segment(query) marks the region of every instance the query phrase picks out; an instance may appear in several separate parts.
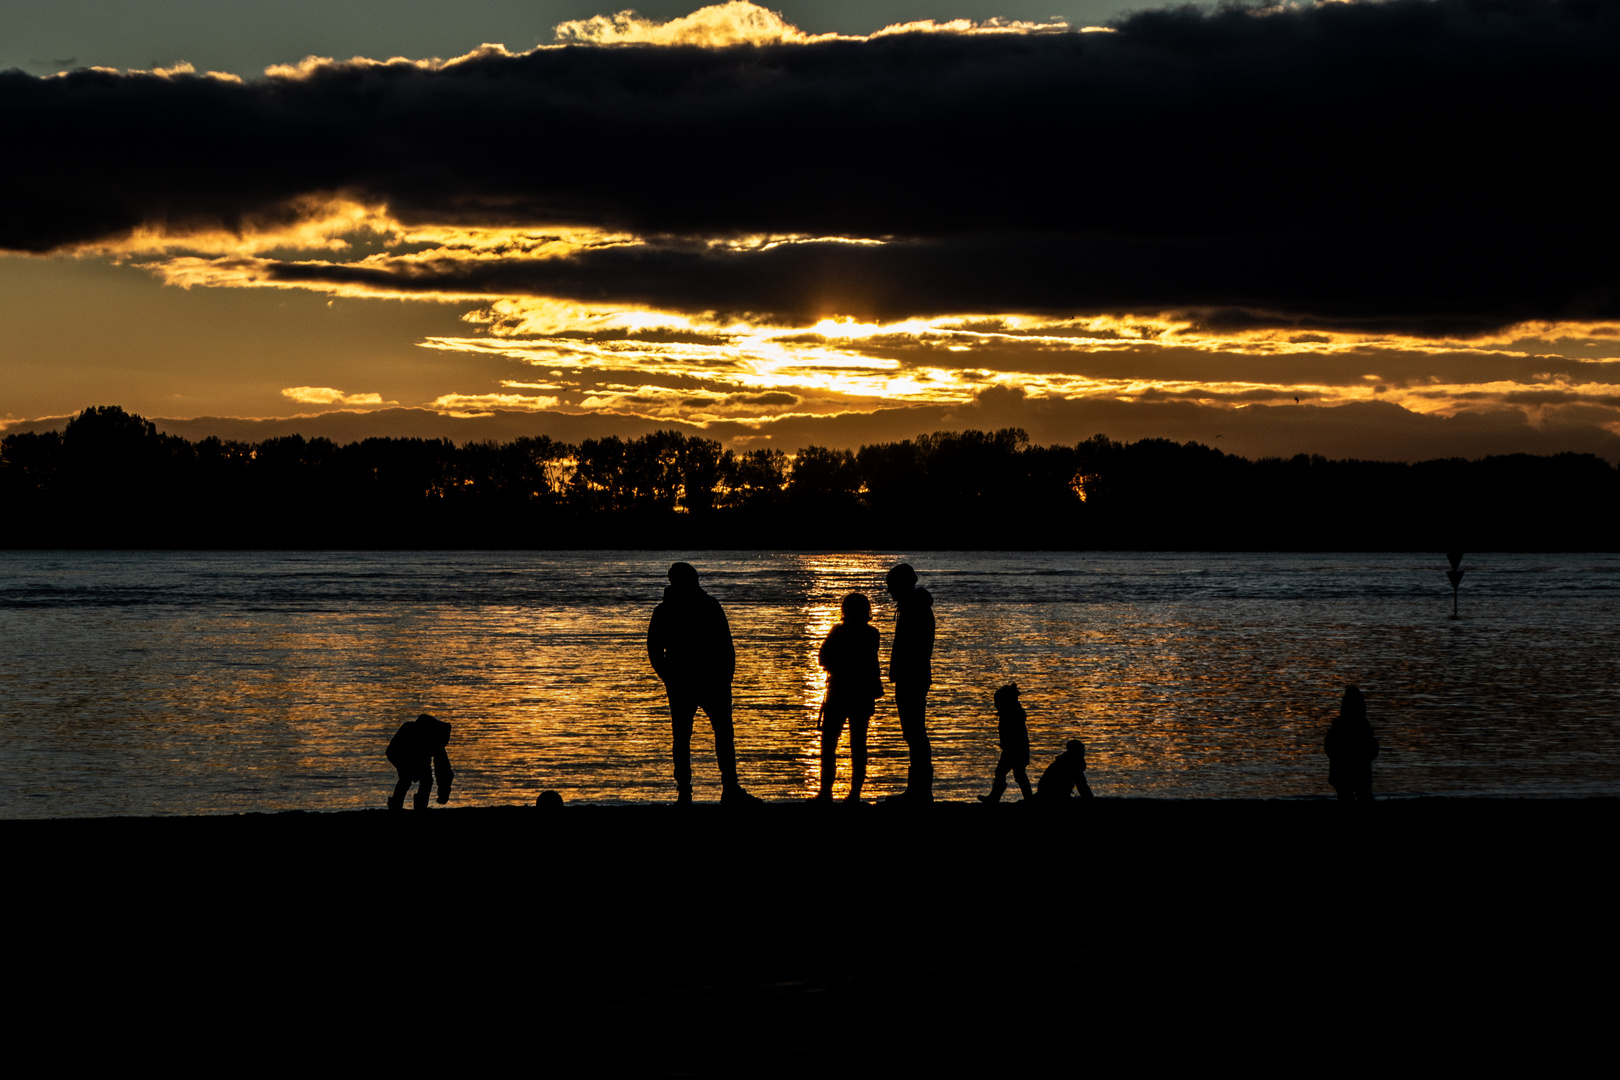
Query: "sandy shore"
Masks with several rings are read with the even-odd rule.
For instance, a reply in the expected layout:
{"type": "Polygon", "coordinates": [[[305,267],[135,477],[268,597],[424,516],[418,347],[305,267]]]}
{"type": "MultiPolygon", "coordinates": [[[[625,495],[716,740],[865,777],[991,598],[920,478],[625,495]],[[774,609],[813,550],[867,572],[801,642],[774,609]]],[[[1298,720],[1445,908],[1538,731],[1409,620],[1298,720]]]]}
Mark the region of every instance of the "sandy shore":
{"type": "Polygon", "coordinates": [[[1499,1063],[1521,1052],[1543,1070],[1594,1041],[1613,1015],[1613,845],[1620,800],[1412,800],[1352,809],[1331,802],[1097,800],[1064,814],[943,803],[922,814],[883,808],[570,807],[551,817],[529,808],[0,822],[10,866],[12,924],[43,947],[8,993],[16,1023],[96,1034],[63,1045],[78,1057],[146,1051],[218,1066],[272,1059],[384,1067],[487,1065],[567,1073],[794,1075],[889,1072],[963,1075],[999,1069],[1206,1067],[1299,1069],[1499,1063]]]}

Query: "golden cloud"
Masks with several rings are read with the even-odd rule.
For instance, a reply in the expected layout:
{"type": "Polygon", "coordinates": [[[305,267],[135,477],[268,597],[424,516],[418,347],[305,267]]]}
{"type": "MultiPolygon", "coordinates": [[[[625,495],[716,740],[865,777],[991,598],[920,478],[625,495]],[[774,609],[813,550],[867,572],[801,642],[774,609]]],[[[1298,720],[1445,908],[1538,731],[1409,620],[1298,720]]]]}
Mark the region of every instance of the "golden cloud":
{"type": "Polygon", "coordinates": [[[281,389],[281,395],[293,401],[305,404],[354,406],[369,405],[398,405],[396,401],[386,401],[377,393],[349,394],[335,388],[323,387],[300,386],[281,389]]]}
{"type": "Polygon", "coordinates": [[[552,396],[486,393],[482,394],[449,394],[440,396],[431,403],[431,407],[453,416],[462,417],[486,416],[498,410],[540,411],[554,409],[559,405],[559,398],[552,396]]]}
{"type": "MultiPolygon", "coordinates": [[[[332,256],[351,252],[363,245],[397,246],[411,242],[413,236],[392,219],[385,207],[336,194],[316,194],[290,199],[273,213],[245,216],[233,232],[216,228],[191,230],[182,225],[142,225],[121,238],[76,246],[71,254],[85,256],[108,256],[118,259],[171,255],[196,275],[203,274],[210,258],[261,256],[274,251],[324,252],[332,256]],[[182,261],[175,253],[190,253],[182,261]]],[[[234,285],[247,284],[229,265],[217,283],[234,285]]],[[[168,264],[159,262],[150,268],[164,275],[168,264]]],[[[196,284],[214,284],[199,278],[196,284]]]]}
{"type": "MultiPolygon", "coordinates": [[[[968,35],[1067,32],[1072,29],[1066,21],[1033,22],[995,18],[984,21],[958,19],[945,21],[925,20],[889,25],[870,35],[808,34],[787,21],[781,14],[743,0],[702,7],[689,15],[665,21],[646,18],[631,10],[561,23],[554,28],[557,41],[564,44],[692,46],[719,48],[747,45],[809,44],[832,41],[860,41],[906,33],[927,33],[968,35]]],[[[1084,32],[1112,32],[1105,27],[1085,27],[1084,32]]]]}

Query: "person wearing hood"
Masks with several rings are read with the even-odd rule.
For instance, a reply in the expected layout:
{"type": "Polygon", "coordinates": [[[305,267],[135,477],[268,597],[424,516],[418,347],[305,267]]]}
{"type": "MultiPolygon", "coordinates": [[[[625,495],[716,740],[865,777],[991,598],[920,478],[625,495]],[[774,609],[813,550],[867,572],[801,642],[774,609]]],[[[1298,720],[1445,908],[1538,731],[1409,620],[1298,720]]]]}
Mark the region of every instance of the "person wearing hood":
{"type": "Polygon", "coordinates": [[[1325,739],[1324,748],[1329,759],[1329,783],[1342,801],[1372,801],[1372,762],[1379,754],[1379,743],[1368,720],[1365,699],[1358,686],[1351,685],[1344,691],[1339,714],[1332,723],[1325,739]]]}
{"type": "Polygon", "coordinates": [[[1071,801],[1071,793],[1077,792],[1079,799],[1093,799],[1093,793],[1085,777],[1087,765],[1084,743],[1079,740],[1068,740],[1064,754],[1059,755],[1043,772],[1036,785],[1036,798],[1044,805],[1068,805],[1071,801]]]}
{"type": "Polygon", "coordinates": [[[887,590],[897,607],[889,668],[889,679],[895,686],[896,708],[909,754],[907,789],[890,799],[923,803],[932,801],[933,770],[930,744],[926,729],[926,698],[931,682],[931,661],[936,629],[932,595],[917,584],[917,574],[909,564],[901,563],[890,569],[886,576],[887,590]]]}
{"type": "Polygon", "coordinates": [[[670,584],[664,591],[664,600],[654,610],[648,630],[647,646],[650,663],[666,687],[672,717],[674,770],[680,805],[692,803],[692,785],[690,744],[697,710],[702,707],[715,734],[716,758],[723,784],[722,801],[728,803],[759,802],[742,788],[738,781],[731,695],[736,656],[728,621],[720,604],[698,585],[698,571],[688,563],[677,562],[667,571],[670,584]]]}

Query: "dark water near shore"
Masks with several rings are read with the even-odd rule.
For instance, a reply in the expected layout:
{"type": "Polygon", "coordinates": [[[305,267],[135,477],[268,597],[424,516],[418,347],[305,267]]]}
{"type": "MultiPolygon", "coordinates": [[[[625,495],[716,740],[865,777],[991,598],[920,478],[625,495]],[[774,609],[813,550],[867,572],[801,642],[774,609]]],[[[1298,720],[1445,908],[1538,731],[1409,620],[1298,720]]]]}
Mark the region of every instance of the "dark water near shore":
{"type": "MultiPolygon", "coordinates": [[[[1375,778],[1382,795],[1620,795],[1620,555],[1482,555],[1466,558],[1460,619],[1452,620],[1444,556],[1279,554],[307,553],[0,552],[0,715],[11,779],[0,794],[0,817],[27,817],[349,808],[380,805],[393,776],[381,752],[397,724],[427,710],[453,723],[458,804],[528,803],[545,787],[586,802],[669,800],[667,711],[644,652],[645,624],[672,558],[690,559],[728,611],[738,646],[737,719],[744,782],[768,800],[806,797],[818,784],[816,709],[824,686],[813,656],[848,590],[872,595],[886,652],[894,611],[881,592],[882,570],[904,556],[935,594],[940,636],[930,711],[940,798],[965,799],[986,789],[996,756],[992,689],[1013,679],[1024,689],[1037,770],[1076,735],[1088,742],[1091,784],[1100,796],[1302,797],[1328,794],[1321,740],[1346,682],[1361,684],[1384,749],[1375,778]]],[[[890,697],[879,703],[869,796],[896,789],[906,764],[890,697]]],[[[718,796],[711,744],[700,721],[695,747],[700,799],[718,796]]]]}

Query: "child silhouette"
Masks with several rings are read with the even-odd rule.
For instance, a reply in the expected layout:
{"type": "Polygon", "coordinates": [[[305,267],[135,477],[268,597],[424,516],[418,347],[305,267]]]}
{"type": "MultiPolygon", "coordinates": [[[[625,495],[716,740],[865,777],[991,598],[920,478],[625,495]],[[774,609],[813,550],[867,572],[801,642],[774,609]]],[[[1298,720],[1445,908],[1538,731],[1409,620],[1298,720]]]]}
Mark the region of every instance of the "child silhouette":
{"type": "Polygon", "coordinates": [[[1058,756],[1043,773],[1038,782],[1037,795],[1042,803],[1068,803],[1071,791],[1077,789],[1080,799],[1091,799],[1093,794],[1085,778],[1086,762],[1084,744],[1079,740],[1069,740],[1066,745],[1066,752],[1058,756]]]}
{"type": "Polygon", "coordinates": [[[1007,788],[1007,773],[1012,772],[1026,800],[1032,800],[1034,796],[1027,770],[1030,758],[1030,749],[1027,728],[1027,714],[1019,702],[1019,689],[1016,684],[1007,684],[994,692],[993,701],[998,717],[998,735],[1001,754],[996,765],[994,781],[989,794],[979,796],[980,801],[989,804],[997,803],[1007,788]]]}
{"type": "Polygon", "coordinates": [[[414,809],[426,809],[436,774],[438,782],[438,803],[448,803],[453,775],[446,748],[451,734],[451,725],[428,714],[423,714],[414,721],[408,721],[399,728],[387,747],[386,756],[398,773],[398,783],[387,804],[390,810],[403,810],[404,798],[412,783],[420,780],[420,787],[414,798],[414,809]]]}

